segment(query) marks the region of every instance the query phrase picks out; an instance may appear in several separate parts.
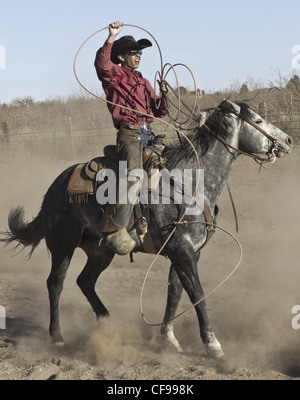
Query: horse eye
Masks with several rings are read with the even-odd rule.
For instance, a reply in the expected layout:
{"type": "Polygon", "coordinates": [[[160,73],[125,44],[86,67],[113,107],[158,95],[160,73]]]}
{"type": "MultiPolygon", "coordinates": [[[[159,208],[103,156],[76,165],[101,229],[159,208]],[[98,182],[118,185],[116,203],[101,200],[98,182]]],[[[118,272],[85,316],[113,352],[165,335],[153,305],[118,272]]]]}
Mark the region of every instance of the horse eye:
{"type": "Polygon", "coordinates": [[[259,119],[254,122],[257,124],[261,124],[263,122],[262,119],[259,119]]]}

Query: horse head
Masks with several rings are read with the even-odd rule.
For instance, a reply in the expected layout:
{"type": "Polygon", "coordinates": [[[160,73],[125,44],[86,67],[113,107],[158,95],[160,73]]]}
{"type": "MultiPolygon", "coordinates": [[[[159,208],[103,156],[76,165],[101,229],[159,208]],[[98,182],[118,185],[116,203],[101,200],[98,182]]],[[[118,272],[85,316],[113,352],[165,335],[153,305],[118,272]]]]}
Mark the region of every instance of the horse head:
{"type": "Polygon", "coordinates": [[[233,140],[233,145],[238,152],[252,156],[255,159],[261,161],[269,161],[274,162],[277,157],[281,157],[285,154],[291,153],[293,146],[293,141],[291,137],[275,126],[261,117],[260,115],[251,110],[249,106],[244,103],[234,104],[228,100],[224,100],[219,106],[218,108],[221,112],[226,114],[225,119],[231,118],[230,124],[235,130],[236,137],[233,140]],[[269,158],[263,159],[255,154],[265,154],[269,158]]]}

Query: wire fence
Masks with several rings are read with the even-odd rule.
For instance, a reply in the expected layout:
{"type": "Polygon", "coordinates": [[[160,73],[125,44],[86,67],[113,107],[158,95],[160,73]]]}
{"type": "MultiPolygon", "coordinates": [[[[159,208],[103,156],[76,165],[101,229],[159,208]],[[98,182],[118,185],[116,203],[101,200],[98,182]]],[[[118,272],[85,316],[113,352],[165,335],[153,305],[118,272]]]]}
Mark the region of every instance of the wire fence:
{"type": "MultiPolygon", "coordinates": [[[[9,133],[6,124],[2,125],[2,134],[0,134],[0,162],[4,162],[27,158],[35,159],[39,158],[55,160],[71,160],[77,162],[83,162],[96,157],[103,155],[103,149],[106,145],[115,144],[117,130],[111,125],[102,126],[98,128],[72,129],[71,121],[62,130],[26,132],[9,133]]],[[[154,132],[158,134],[164,133],[168,142],[175,137],[171,128],[161,124],[154,124],[154,132]]]]}
{"type": "MultiPolygon", "coordinates": [[[[19,132],[10,133],[7,124],[4,122],[0,125],[2,133],[0,135],[0,162],[12,161],[26,158],[31,159],[44,158],[54,160],[68,160],[76,162],[82,162],[98,156],[102,155],[104,146],[115,143],[116,135],[116,131],[112,125],[106,125],[98,128],[72,129],[71,119],[68,119],[63,130],[28,132],[19,132]]],[[[300,113],[280,113],[274,114],[261,115],[266,119],[285,132],[292,136],[296,144],[300,144],[300,113]]],[[[165,133],[167,143],[177,138],[175,130],[161,123],[153,123],[154,132],[158,134],[165,133]]]]}

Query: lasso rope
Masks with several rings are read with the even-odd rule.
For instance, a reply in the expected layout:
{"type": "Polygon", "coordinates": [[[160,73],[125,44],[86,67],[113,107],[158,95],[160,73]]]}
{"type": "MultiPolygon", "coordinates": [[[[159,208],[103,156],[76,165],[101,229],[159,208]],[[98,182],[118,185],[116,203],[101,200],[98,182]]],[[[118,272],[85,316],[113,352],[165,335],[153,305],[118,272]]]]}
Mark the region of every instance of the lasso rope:
{"type": "MultiPolygon", "coordinates": [[[[167,64],[163,65],[162,53],[159,44],[153,35],[145,29],[136,25],[126,24],[122,24],[125,26],[141,29],[151,36],[155,42],[159,52],[161,67],[161,71],[156,71],[155,78],[154,91],[156,86],[156,77],[159,76],[161,82],[165,81],[168,74],[171,70],[173,71],[177,82],[178,94],[178,99],[177,116],[174,117],[168,108],[168,116],[173,122],[182,125],[186,124],[194,115],[197,103],[196,90],[196,82],[191,70],[185,64],[174,64],[176,65],[167,64]],[[181,104],[182,103],[180,93],[178,78],[174,68],[178,66],[183,66],[188,69],[194,81],[195,93],[195,98],[192,110],[185,106],[191,112],[187,119],[182,122],[178,122],[181,104]],[[165,73],[165,67],[169,67],[169,68],[165,73]]],[[[213,293],[228,280],[240,265],[242,258],[242,247],[237,238],[233,236],[230,232],[214,224],[210,224],[205,222],[188,222],[184,221],[184,217],[194,201],[194,197],[197,192],[198,185],[200,180],[200,174],[191,200],[178,222],[174,222],[174,227],[166,240],[156,255],[147,272],[141,289],[140,300],[140,308],[143,319],[146,324],[153,326],[159,326],[165,324],[169,321],[164,321],[160,323],[151,323],[146,320],[143,310],[142,298],[145,285],[148,276],[154,264],[164,248],[176,230],[179,225],[184,225],[200,223],[217,228],[225,232],[235,240],[239,247],[240,251],[240,255],[238,263],[229,275],[225,279],[206,295],[193,304],[188,308],[179,314],[173,317],[170,321],[176,319],[177,318],[201,302],[213,293]]],[[[174,125],[172,125],[166,121],[145,113],[118,104],[107,100],[107,99],[97,95],[85,87],[79,79],[76,70],[77,59],[80,52],[88,41],[97,34],[109,28],[110,27],[104,27],[91,34],[82,44],[79,48],[74,58],[73,67],[74,76],[79,84],[86,92],[100,100],[112,105],[146,116],[150,117],[161,122],[174,129],[174,125]]],[[[176,130],[191,146],[196,158],[198,169],[200,169],[200,161],[196,150],[193,144],[187,136],[176,126],[176,130]]],[[[170,89],[174,92],[174,91],[169,84],[167,84],[170,89]]],[[[159,103],[156,103],[156,107],[159,107],[159,103]]],[[[161,99],[158,100],[160,103],[161,99]]]]}
{"type": "MultiPolygon", "coordinates": [[[[139,111],[130,108],[110,101],[103,97],[97,95],[85,87],[79,79],[76,70],[76,64],[78,56],[81,50],[84,46],[92,37],[101,32],[109,28],[110,27],[105,27],[90,35],[82,44],[78,50],[75,56],[73,64],[73,69],[74,75],[76,79],[82,88],[87,92],[98,99],[107,103],[136,113],[145,116],[150,117],[167,125],[174,129],[174,126],[169,123],[168,122],[149,114],[139,111]]],[[[144,31],[152,37],[156,44],[160,55],[161,67],[161,73],[157,72],[162,78],[163,74],[163,70],[164,70],[162,58],[162,53],[158,43],[152,34],[143,28],[136,25],[127,24],[123,24],[123,26],[127,26],[136,28],[140,29],[144,31]]],[[[198,155],[196,150],[193,144],[187,136],[180,130],[176,128],[177,132],[179,132],[190,145],[195,155],[198,169],[200,169],[200,163],[198,155]]],[[[195,188],[194,194],[197,193],[197,189],[199,184],[200,175],[195,188]]],[[[189,208],[193,202],[193,198],[188,207],[189,208]]]]}

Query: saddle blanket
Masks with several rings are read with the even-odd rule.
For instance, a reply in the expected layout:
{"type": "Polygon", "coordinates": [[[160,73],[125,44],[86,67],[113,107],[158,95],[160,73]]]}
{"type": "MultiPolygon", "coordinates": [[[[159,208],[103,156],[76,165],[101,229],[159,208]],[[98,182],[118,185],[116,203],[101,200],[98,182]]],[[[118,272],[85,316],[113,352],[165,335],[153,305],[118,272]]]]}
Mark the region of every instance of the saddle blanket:
{"type": "Polygon", "coordinates": [[[72,174],[68,184],[67,191],[67,197],[69,202],[84,203],[88,202],[89,196],[91,196],[95,193],[96,187],[96,176],[98,171],[106,166],[108,162],[105,157],[98,157],[88,162],[77,165],[72,174]]]}

